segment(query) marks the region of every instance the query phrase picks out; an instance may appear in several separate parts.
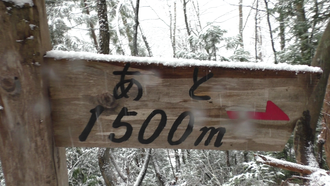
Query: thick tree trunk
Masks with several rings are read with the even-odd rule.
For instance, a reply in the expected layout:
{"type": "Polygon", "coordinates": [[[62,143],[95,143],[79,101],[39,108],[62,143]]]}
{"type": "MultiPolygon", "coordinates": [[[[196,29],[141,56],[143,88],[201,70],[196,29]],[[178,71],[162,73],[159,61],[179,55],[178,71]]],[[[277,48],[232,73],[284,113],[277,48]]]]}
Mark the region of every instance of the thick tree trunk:
{"type": "MultiPolygon", "coordinates": [[[[321,39],[315,55],[312,61],[312,66],[318,66],[322,68],[323,72],[316,87],[315,87],[313,92],[308,102],[307,108],[310,112],[311,118],[311,127],[313,131],[314,136],[317,123],[319,119],[320,114],[322,105],[323,105],[325,92],[327,87],[329,74],[330,70],[330,44],[329,46],[330,40],[330,22],[329,22],[326,29],[325,30],[321,39]]],[[[325,146],[330,145],[330,144],[325,144],[327,145],[325,146]]]]}
{"type": "Polygon", "coordinates": [[[99,38],[99,52],[97,53],[105,54],[109,54],[110,52],[110,45],[109,47],[110,41],[110,36],[108,20],[107,13],[107,7],[106,0],[98,0],[97,2],[98,16],[100,29],[99,38]]]}
{"type": "Polygon", "coordinates": [[[0,104],[2,108],[0,111],[0,156],[6,183],[7,186],[26,185],[68,185],[67,169],[64,148],[56,148],[54,144],[49,101],[47,90],[47,82],[43,77],[44,64],[43,56],[51,47],[46,15],[45,4],[43,0],[38,1],[34,1],[34,5],[25,4],[24,6],[20,7],[8,2],[0,1],[0,100],[0,104]],[[31,25],[35,25],[32,30],[31,25]]]}
{"type": "Polygon", "coordinates": [[[110,186],[115,185],[112,181],[112,178],[109,172],[109,167],[111,163],[110,160],[110,148],[99,148],[98,157],[99,166],[100,170],[101,173],[103,178],[106,185],[106,186],[110,186]]]}

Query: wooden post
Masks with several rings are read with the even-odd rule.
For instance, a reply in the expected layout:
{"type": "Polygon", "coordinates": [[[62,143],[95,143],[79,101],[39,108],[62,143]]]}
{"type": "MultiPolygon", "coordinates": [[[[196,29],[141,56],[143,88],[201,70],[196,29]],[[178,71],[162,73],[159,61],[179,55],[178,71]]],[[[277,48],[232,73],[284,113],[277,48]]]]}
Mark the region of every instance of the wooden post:
{"type": "Polygon", "coordinates": [[[49,97],[47,91],[47,83],[43,78],[43,56],[51,47],[44,0],[35,1],[32,3],[19,6],[9,2],[0,1],[0,104],[2,109],[0,111],[0,156],[7,186],[16,185],[68,185],[67,169],[64,148],[56,148],[54,143],[50,111],[49,97]]]}

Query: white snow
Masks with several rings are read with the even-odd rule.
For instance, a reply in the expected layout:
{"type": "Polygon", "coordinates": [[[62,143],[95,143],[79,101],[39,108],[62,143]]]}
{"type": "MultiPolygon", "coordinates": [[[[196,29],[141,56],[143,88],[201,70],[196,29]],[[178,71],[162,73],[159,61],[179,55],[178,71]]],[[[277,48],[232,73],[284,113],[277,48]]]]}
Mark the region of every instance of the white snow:
{"type": "Polygon", "coordinates": [[[45,57],[54,58],[58,60],[62,59],[75,60],[85,60],[102,61],[113,62],[117,61],[124,62],[131,62],[149,64],[162,64],[165,66],[171,66],[175,67],[184,66],[199,66],[216,67],[245,69],[256,70],[266,70],[285,71],[304,72],[323,73],[322,69],[318,67],[312,67],[305,65],[293,65],[281,63],[282,64],[275,64],[262,62],[258,63],[248,62],[228,62],[210,61],[206,61],[182,59],[166,58],[144,57],[121,56],[117,55],[110,55],[98,54],[86,52],[79,52],[52,50],[53,51],[48,51],[45,57]]]}
{"type": "Polygon", "coordinates": [[[35,30],[33,29],[37,26],[33,24],[29,24],[31,30],[35,30]]]}
{"type": "Polygon", "coordinates": [[[326,171],[318,171],[313,173],[309,176],[310,180],[310,185],[315,185],[326,186],[330,186],[330,176],[328,175],[326,171]]]}
{"type": "Polygon", "coordinates": [[[18,6],[22,7],[23,6],[25,5],[23,4],[29,4],[31,6],[35,5],[34,4],[32,0],[2,0],[6,2],[11,2],[18,6]]]}

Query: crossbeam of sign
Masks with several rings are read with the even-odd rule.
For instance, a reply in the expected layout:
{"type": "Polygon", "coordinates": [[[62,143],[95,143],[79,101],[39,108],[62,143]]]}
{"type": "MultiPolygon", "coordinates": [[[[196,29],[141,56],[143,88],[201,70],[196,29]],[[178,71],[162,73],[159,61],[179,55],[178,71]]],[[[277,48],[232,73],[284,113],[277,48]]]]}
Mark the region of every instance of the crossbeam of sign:
{"type": "Polygon", "coordinates": [[[301,71],[295,72],[280,70],[264,70],[199,66],[166,66],[162,63],[151,63],[125,62],[115,61],[111,62],[75,60],[55,60],[51,58],[46,58],[47,67],[51,70],[49,81],[49,87],[52,109],[55,145],[59,147],[75,146],[77,147],[164,148],[236,150],[258,150],[267,151],[282,150],[292,132],[292,125],[300,118],[309,97],[318,80],[318,73],[301,71]]]}
{"type": "MultiPolygon", "coordinates": [[[[150,144],[158,137],[167,124],[167,116],[164,110],[156,109],[145,120],[140,129],[138,136],[138,141],[142,144],[150,144]],[[147,127],[150,122],[157,114],[161,116],[158,126],[154,132],[149,138],[145,139],[144,134],[147,127]]],[[[179,115],[173,124],[168,134],[168,138],[167,140],[170,145],[178,145],[187,139],[193,130],[194,124],[194,117],[193,113],[189,111],[185,111],[179,115]],[[186,129],[182,136],[177,140],[173,142],[173,137],[178,127],[187,116],[189,116],[189,121],[186,129]]],[[[113,72],[114,75],[121,75],[120,81],[114,88],[113,92],[116,99],[125,98],[129,97],[127,94],[134,84],[138,87],[138,93],[134,100],[137,101],[142,97],[143,93],[142,85],[134,79],[125,80],[125,75],[140,75],[140,72],[136,71],[127,71],[131,63],[127,63],[122,72],[116,71],[113,72]],[[122,94],[118,94],[118,90],[120,88],[122,94]],[[130,83],[125,89],[125,83],[130,83]]],[[[109,140],[116,143],[121,143],[127,141],[132,135],[133,128],[129,123],[121,121],[124,116],[136,116],[138,112],[132,111],[128,112],[128,108],[123,107],[114,121],[112,125],[113,128],[125,127],[127,132],[121,137],[116,139],[116,135],[112,132],[108,137],[109,140]]],[[[247,114],[250,119],[263,120],[284,120],[288,121],[289,117],[277,106],[271,101],[267,101],[266,112],[247,112],[247,114]]],[[[222,144],[222,139],[227,130],[223,127],[216,128],[212,127],[204,127],[199,130],[202,132],[193,145],[198,146],[209,130],[210,133],[204,144],[205,146],[209,145],[214,135],[218,133],[217,137],[214,144],[215,147],[220,147],[222,144]]],[[[199,100],[210,100],[211,96],[197,96],[193,93],[199,86],[213,77],[213,73],[209,73],[200,79],[198,81],[198,68],[196,67],[193,73],[193,84],[189,90],[189,95],[192,99],[199,100]]],[[[90,111],[92,114],[88,123],[82,132],[79,137],[79,141],[85,141],[90,133],[97,119],[102,113],[104,109],[100,104],[90,111]]],[[[226,111],[230,119],[239,119],[239,112],[233,111],[226,111]]]]}

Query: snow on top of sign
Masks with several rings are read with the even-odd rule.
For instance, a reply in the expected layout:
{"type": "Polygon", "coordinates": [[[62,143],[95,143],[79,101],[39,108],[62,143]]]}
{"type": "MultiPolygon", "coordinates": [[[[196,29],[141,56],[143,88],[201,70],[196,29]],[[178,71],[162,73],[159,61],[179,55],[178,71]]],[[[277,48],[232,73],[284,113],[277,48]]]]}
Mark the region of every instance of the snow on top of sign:
{"type": "Polygon", "coordinates": [[[35,5],[34,4],[32,0],[2,0],[6,2],[11,2],[18,6],[22,7],[23,6],[25,5],[23,4],[29,4],[31,6],[35,5]]]}
{"type": "Polygon", "coordinates": [[[110,55],[98,54],[86,52],[79,52],[52,50],[53,51],[48,51],[45,57],[54,58],[60,60],[60,59],[77,60],[77,59],[86,60],[104,61],[111,62],[129,62],[153,64],[162,64],[165,66],[172,66],[176,67],[183,66],[205,66],[212,67],[235,68],[241,69],[260,70],[271,70],[286,71],[305,72],[322,73],[322,69],[318,67],[312,67],[305,65],[292,65],[283,63],[279,64],[266,63],[240,62],[228,62],[210,61],[206,61],[186,59],[163,58],[147,57],[136,57],[128,56],[110,55]]]}

